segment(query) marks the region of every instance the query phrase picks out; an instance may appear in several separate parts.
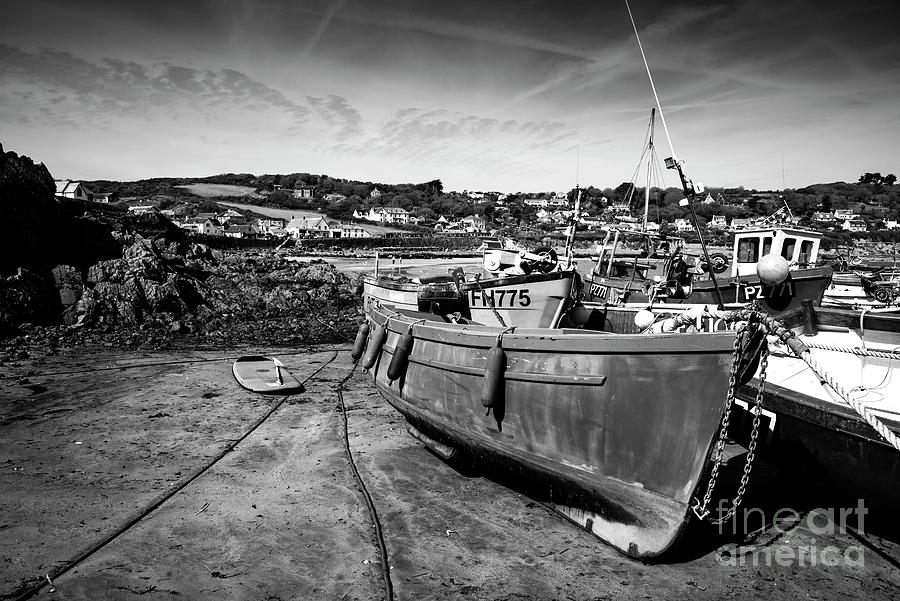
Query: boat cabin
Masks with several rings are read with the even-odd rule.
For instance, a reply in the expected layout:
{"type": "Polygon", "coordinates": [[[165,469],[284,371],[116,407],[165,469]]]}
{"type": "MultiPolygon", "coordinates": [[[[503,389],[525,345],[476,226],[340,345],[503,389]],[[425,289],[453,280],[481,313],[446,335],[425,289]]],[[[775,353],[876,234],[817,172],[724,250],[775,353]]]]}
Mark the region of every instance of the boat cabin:
{"type": "Polygon", "coordinates": [[[748,229],[735,232],[731,277],[755,275],[758,262],[765,254],[774,254],[782,256],[789,262],[791,269],[813,266],[818,258],[821,241],[823,237],[822,233],[805,229],[779,226],[748,229]]]}

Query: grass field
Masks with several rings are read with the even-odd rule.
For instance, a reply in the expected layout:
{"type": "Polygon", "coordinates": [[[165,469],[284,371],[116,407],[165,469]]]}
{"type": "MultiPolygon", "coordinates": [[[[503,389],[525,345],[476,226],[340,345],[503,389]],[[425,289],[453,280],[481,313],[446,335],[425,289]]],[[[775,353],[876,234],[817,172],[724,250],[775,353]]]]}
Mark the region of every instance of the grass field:
{"type": "Polygon", "coordinates": [[[256,198],[260,198],[253,187],[236,185],[200,183],[178,186],[193,193],[204,198],[229,197],[239,197],[247,195],[256,198]]]}

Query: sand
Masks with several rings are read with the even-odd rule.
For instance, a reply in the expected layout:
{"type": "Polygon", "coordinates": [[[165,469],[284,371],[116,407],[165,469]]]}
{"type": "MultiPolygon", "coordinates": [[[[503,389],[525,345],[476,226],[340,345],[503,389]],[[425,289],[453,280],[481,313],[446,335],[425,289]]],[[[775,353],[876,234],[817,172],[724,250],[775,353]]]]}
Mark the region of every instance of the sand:
{"type": "MultiPolygon", "coordinates": [[[[0,598],[11,598],[112,533],[157,501],[165,502],[69,571],[38,592],[37,599],[385,599],[385,591],[373,523],[345,453],[338,387],[344,391],[351,450],[380,517],[396,599],[756,599],[896,599],[900,593],[900,549],[895,542],[866,534],[818,534],[804,521],[784,532],[769,530],[743,548],[745,565],[730,566],[732,544],[701,531],[676,561],[652,566],[630,560],[520,492],[480,473],[460,471],[427,451],[406,433],[404,419],[379,397],[367,375],[352,370],[347,346],[281,349],[246,349],[241,352],[188,349],[166,354],[77,349],[41,361],[4,366],[0,383],[0,538],[0,598]],[[219,460],[214,460],[283,399],[241,390],[230,374],[230,359],[264,350],[273,351],[306,386],[306,392],[287,398],[274,412],[219,460]],[[809,565],[774,565],[765,550],[810,546],[863,549],[863,565],[809,565]]],[[[787,503],[797,490],[762,463],[755,467],[751,495],[787,503]]]]}

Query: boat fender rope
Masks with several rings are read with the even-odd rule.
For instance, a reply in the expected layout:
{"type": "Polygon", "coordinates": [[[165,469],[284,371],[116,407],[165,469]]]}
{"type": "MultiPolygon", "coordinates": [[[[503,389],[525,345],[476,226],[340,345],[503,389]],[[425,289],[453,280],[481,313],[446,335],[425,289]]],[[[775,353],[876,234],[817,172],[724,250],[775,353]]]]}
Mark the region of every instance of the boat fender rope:
{"type": "Polygon", "coordinates": [[[421,319],[410,324],[406,332],[400,337],[395,345],[393,355],[387,371],[387,375],[390,386],[395,381],[400,379],[405,375],[408,365],[414,342],[413,327],[418,324],[424,323],[427,319],[421,319]]]}
{"type": "Polygon", "coordinates": [[[514,331],[516,326],[512,326],[505,329],[498,334],[494,346],[487,352],[481,397],[481,403],[486,409],[485,417],[489,415],[494,408],[502,401],[502,394],[505,387],[505,374],[507,359],[505,352],[502,346],[502,339],[505,334],[514,331]]]}
{"type": "Polygon", "coordinates": [[[376,363],[386,339],[390,321],[395,316],[389,316],[383,325],[376,325],[370,337],[363,357],[361,366],[364,373],[368,372],[376,363]]]}

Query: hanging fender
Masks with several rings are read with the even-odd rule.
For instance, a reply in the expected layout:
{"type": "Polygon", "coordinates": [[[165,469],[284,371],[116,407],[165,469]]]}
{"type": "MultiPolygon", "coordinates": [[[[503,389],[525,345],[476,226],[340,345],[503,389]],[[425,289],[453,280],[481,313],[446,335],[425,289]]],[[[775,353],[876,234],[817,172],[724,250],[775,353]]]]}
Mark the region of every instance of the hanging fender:
{"type": "Polygon", "coordinates": [[[359,328],[356,336],[351,354],[354,364],[357,364],[364,352],[370,331],[370,326],[366,320],[359,328]]]}
{"type": "Polygon", "coordinates": [[[387,330],[385,325],[377,325],[369,338],[365,353],[363,356],[361,364],[363,371],[367,371],[374,366],[385,342],[387,337],[387,330]]]}
{"type": "Polygon", "coordinates": [[[501,401],[503,392],[505,387],[505,372],[507,360],[506,353],[500,345],[499,338],[497,342],[488,353],[486,360],[481,399],[482,404],[489,412],[493,408],[501,401]]]}
{"type": "Polygon", "coordinates": [[[414,340],[412,332],[412,327],[408,331],[401,336],[395,346],[392,358],[387,370],[387,376],[390,384],[402,378],[407,369],[414,340]]]}

